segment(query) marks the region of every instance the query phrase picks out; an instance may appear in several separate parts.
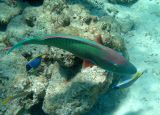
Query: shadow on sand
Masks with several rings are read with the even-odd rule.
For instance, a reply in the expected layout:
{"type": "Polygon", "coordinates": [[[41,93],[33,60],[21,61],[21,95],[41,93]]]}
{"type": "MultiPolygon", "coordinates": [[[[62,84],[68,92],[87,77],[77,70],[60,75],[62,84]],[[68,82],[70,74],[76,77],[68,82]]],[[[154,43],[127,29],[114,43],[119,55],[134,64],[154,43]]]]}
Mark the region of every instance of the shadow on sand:
{"type": "Polygon", "coordinates": [[[101,96],[95,105],[96,106],[93,106],[91,110],[87,113],[84,115],[113,115],[113,114],[118,108],[121,104],[125,98],[126,96],[127,98],[127,91],[123,90],[125,91],[119,90],[113,90],[115,91],[111,91],[107,92],[101,96]]]}

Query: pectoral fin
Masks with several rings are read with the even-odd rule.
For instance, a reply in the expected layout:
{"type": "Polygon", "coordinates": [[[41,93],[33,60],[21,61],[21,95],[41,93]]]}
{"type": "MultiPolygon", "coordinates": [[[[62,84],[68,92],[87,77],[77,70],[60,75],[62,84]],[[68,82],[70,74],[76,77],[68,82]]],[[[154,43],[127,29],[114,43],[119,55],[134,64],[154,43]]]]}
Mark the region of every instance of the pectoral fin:
{"type": "Polygon", "coordinates": [[[92,62],[88,60],[84,60],[83,63],[83,68],[92,67],[93,65],[93,63],[92,62]]]}
{"type": "Polygon", "coordinates": [[[99,34],[98,36],[97,34],[95,41],[100,44],[103,44],[102,40],[102,36],[99,34]]]}

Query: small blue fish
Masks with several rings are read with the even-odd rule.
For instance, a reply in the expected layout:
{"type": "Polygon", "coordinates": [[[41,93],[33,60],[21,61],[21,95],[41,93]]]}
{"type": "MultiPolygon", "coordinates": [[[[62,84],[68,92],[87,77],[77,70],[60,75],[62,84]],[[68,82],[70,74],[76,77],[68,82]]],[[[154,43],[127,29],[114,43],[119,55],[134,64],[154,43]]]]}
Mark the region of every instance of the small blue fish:
{"type": "Polygon", "coordinates": [[[138,72],[130,79],[128,79],[112,87],[113,89],[117,89],[126,88],[132,85],[144,72],[138,72]]]}
{"type": "Polygon", "coordinates": [[[42,59],[42,55],[40,55],[36,57],[29,61],[26,65],[26,71],[29,71],[33,68],[34,69],[38,68],[41,63],[42,59]]]}

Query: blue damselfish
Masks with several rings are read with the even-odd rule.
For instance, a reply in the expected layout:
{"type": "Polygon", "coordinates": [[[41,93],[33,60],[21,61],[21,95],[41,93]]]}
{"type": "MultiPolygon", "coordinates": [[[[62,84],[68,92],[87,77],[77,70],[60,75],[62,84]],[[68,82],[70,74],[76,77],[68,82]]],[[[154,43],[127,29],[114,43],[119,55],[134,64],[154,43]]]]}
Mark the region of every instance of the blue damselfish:
{"type": "Polygon", "coordinates": [[[42,59],[42,55],[40,55],[31,60],[26,64],[26,71],[30,71],[32,69],[36,69],[38,66],[39,68],[39,66],[41,63],[42,59]]]}

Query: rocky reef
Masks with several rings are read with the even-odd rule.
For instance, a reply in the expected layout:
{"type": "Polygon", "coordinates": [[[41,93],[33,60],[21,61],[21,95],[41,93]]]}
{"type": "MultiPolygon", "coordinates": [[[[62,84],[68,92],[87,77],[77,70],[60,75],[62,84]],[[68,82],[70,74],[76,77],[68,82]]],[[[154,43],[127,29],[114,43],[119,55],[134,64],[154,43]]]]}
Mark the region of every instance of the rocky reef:
{"type": "Polygon", "coordinates": [[[98,95],[108,90],[109,86],[109,83],[110,85],[112,81],[112,77],[103,70],[95,66],[91,68],[82,69],[71,81],[72,82],[66,82],[65,84],[64,80],[61,75],[58,68],[57,69],[58,64],[56,63],[53,65],[51,65],[53,69],[51,80],[50,79],[49,84],[46,90],[46,94],[44,98],[43,109],[46,113],[51,114],[70,115],[81,114],[86,112],[90,110],[90,109],[94,104],[98,97],[98,95]]]}
{"type": "MultiPolygon", "coordinates": [[[[0,28],[3,28],[3,25],[6,25],[6,31],[0,31],[0,47],[2,56],[0,60],[0,93],[0,101],[3,102],[4,99],[12,95],[14,98],[11,102],[5,103],[0,103],[0,114],[10,115],[17,114],[34,114],[36,108],[36,113],[42,114],[73,115],[81,114],[89,111],[94,105],[101,94],[108,91],[113,80],[120,76],[106,71],[96,66],[88,68],[83,68],[81,59],[66,51],[53,47],[32,45],[23,47],[9,55],[5,55],[5,48],[13,45],[26,38],[45,34],[58,33],[62,33],[80,36],[92,40],[96,40],[96,38],[101,37],[102,39],[102,44],[120,52],[126,57],[128,56],[123,39],[122,40],[121,34],[126,32],[132,29],[133,23],[125,28],[123,22],[124,21],[119,22],[114,17],[107,15],[101,17],[94,15],[92,15],[89,9],[83,6],[83,3],[79,4],[73,3],[71,1],[59,0],[44,0],[41,4],[33,3],[29,1],[24,2],[20,1],[16,1],[12,6],[10,2],[15,0],[7,0],[3,3],[0,3],[0,5],[4,10],[0,10],[0,28]],[[40,67],[31,72],[26,72],[25,65],[27,61],[40,54],[45,54],[45,56],[40,67]]],[[[94,4],[92,0],[88,3],[94,4]]]]}

